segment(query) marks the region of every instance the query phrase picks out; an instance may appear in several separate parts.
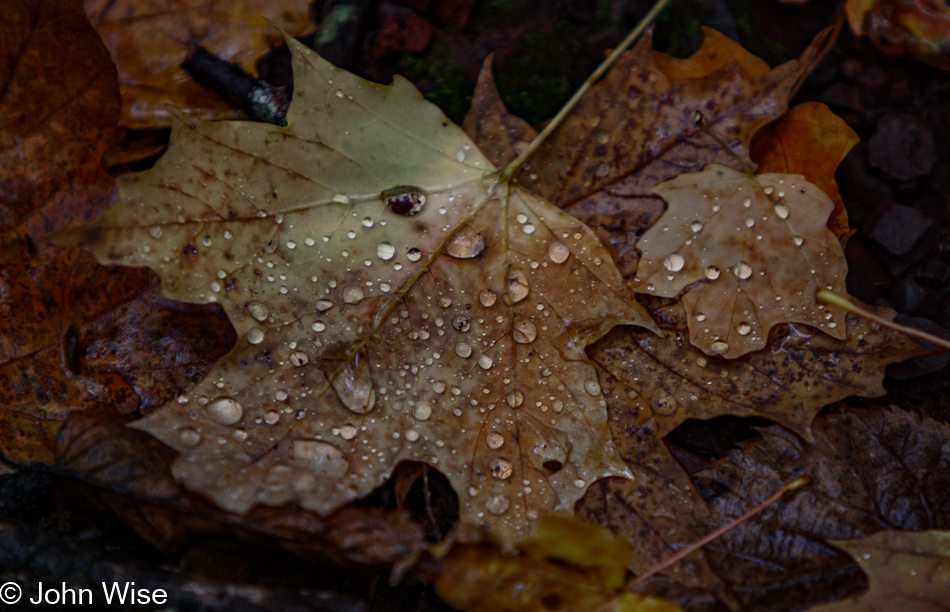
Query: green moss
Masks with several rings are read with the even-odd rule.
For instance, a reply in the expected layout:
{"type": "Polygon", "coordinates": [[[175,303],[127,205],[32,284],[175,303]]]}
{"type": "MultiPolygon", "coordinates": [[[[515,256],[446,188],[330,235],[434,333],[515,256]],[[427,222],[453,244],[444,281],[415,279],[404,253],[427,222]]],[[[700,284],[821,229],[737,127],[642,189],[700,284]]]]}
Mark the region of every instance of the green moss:
{"type": "Polygon", "coordinates": [[[424,57],[420,58],[407,53],[400,57],[398,73],[415,82],[428,82],[435,85],[431,90],[424,92],[426,99],[435,104],[454,122],[460,125],[471,105],[474,86],[474,81],[468,69],[456,65],[450,61],[448,50],[444,44],[436,43],[424,57]]]}

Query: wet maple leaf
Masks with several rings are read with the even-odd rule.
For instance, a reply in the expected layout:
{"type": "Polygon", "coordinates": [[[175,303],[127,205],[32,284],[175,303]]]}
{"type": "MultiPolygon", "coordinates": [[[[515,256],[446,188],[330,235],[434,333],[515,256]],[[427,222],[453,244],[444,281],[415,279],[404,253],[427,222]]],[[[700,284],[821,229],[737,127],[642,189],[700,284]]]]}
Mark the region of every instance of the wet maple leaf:
{"type": "Polygon", "coordinates": [[[287,129],[252,123],[206,123],[178,114],[169,151],[150,172],[120,179],[121,202],[91,227],[72,235],[104,262],[153,267],[162,277],[164,294],[186,301],[222,304],[238,334],[238,345],[198,386],[136,425],[182,453],[173,472],[186,486],[234,512],[295,501],[323,514],[366,494],[386,479],[400,460],[422,460],[442,469],[460,496],[462,518],[490,528],[508,545],[526,535],[541,511],[569,512],[591,481],[601,476],[629,474],[609,438],[604,397],[583,349],[620,322],[655,328],[646,311],[630,298],[606,250],[585,225],[523,190],[498,183],[498,173],[464,135],[402,78],[385,88],[336,69],[291,39],[296,82],[287,129]]]}
{"type": "Polygon", "coordinates": [[[868,576],[871,585],[868,591],[858,596],[809,608],[815,612],[868,612],[903,609],[924,612],[938,612],[950,610],[950,531],[883,531],[872,536],[857,540],[830,540],[831,544],[845,551],[854,558],[868,576]]]}
{"type": "Polygon", "coordinates": [[[292,1],[275,2],[268,0],[234,0],[227,2],[207,2],[196,0],[85,0],[86,13],[108,48],[118,68],[122,97],[121,125],[134,128],[168,127],[173,121],[166,108],[169,104],[180,108],[193,109],[206,118],[237,117],[237,113],[223,100],[193,81],[179,66],[185,58],[191,45],[203,45],[220,57],[238,64],[247,71],[253,71],[255,61],[280,39],[273,24],[293,34],[300,34],[308,24],[306,2],[292,1]]]}
{"type": "Polygon", "coordinates": [[[834,206],[826,194],[799,175],[774,174],[752,175],[714,164],[701,172],[681,175],[654,188],[669,204],[669,210],[637,242],[642,255],[633,287],[636,291],[670,298],[680,296],[688,312],[690,342],[708,354],[734,358],[765,347],[770,329],[782,322],[802,322],[813,326],[840,340],[848,337],[843,309],[818,306],[815,295],[819,289],[828,289],[845,296],[846,259],[836,236],[826,226],[834,206]]]}
{"type": "Polygon", "coordinates": [[[569,117],[536,152],[517,176],[517,182],[592,226],[614,255],[625,278],[634,276],[638,263],[637,239],[663,212],[663,201],[652,191],[656,185],[686,172],[698,171],[713,163],[739,168],[734,156],[745,159],[755,132],[785,111],[790,90],[809,72],[831,38],[828,31],[821,32],[801,57],[764,73],[764,64],[734,44],[726,44],[709,30],[702,50],[673,69],[673,61],[652,52],[650,35],[644,36],[631,51],[624,54],[610,72],[587,93],[569,117]],[[731,146],[732,155],[701,130],[695,122],[696,111],[701,111],[710,130],[731,146]],[[670,69],[673,79],[662,70],[670,69]]]}
{"type": "Polygon", "coordinates": [[[765,127],[756,134],[750,153],[751,158],[757,165],[757,174],[773,172],[800,174],[828,195],[835,207],[829,218],[829,228],[840,238],[849,232],[847,212],[834,177],[837,167],[851,149],[860,139],[847,123],[833,113],[823,103],[807,102],[792,107],[778,119],[765,127]]]}

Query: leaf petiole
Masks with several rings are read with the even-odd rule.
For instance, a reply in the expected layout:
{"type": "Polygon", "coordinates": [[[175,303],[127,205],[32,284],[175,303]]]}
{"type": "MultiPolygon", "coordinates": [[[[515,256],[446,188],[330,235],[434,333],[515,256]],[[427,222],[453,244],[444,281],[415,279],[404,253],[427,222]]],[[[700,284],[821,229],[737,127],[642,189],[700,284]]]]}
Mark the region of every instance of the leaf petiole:
{"type": "Polygon", "coordinates": [[[564,120],[583,96],[606,72],[619,56],[637,40],[667,6],[671,0],[658,0],[651,9],[628,35],[610,54],[587,79],[555,116],[524,150],[501,173],[500,182],[508,182],[523,163],[547,138],[564,120]]]}
{"type": "Polygon", "coordinates": [[[899,324],[881,317],[853,303],[847,299],[831,291],[823,289],[816,292],[816,299],[819,303],[823,303],[840,307],[850,312],[874,322],[882,326],[931,343],[946,350],[950,350],[950,340],[945,339],[912,327],[899,324]]]}

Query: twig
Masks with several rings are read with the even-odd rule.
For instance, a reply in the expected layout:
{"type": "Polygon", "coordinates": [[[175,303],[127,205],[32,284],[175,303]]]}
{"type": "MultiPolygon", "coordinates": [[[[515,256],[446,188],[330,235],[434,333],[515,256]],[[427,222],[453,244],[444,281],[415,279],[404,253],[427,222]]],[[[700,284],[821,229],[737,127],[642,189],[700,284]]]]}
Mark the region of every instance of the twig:
{"type": "Polygon", "coordinates": [[[549,136],[564,120],[583,96],[603,75],[623,52],[638,39],[672,0],[658,0],[651,9],[628,35],[587,79],[542,131],[503,171],[500,178],[500,182],[508,182],[517,170],[524,162],[549,136]]]}

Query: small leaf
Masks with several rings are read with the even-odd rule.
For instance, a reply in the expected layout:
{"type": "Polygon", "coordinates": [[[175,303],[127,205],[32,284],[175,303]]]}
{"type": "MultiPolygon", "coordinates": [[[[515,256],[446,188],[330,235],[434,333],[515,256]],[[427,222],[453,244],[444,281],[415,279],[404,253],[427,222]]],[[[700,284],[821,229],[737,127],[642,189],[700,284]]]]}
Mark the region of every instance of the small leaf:
{"type": "Polygon", "coordinates": [[[691,342],[706,353],[731,359],[764,347],[772,327],[783,322],[801,322],[817,327],[839,340],[848,337],[842,309],[817,306],[815,292],[826,288],[844,296],[847,264],[840,243],[825,225],[834,205],[823,192],[800,176],[779,174],[751,175],[713,164],[700,173],[683,174],[653,189],[669,203],[669,209],[638,243],[642,256],[634,283],[634,291],[664,297],[681,297],[687,310],[691,342]]]}

